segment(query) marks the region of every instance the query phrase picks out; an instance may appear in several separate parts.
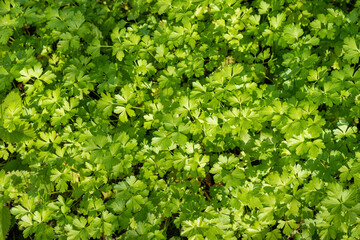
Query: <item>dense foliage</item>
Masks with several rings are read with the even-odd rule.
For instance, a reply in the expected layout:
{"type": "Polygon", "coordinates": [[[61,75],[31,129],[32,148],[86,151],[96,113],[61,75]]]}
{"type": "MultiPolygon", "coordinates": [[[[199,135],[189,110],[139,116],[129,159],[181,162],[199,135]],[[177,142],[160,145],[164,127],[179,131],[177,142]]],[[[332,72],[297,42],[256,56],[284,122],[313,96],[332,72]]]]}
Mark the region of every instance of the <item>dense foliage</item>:
{"type": "Polygon", "coordinates": [[[360,1],[259,0],[255,1],[227,0],[48,0],[1,0],[0,8],[0,240],[6,239],[18,225],[25,238],[38,239],[198,239],[360,239],[360,151],[358,127],[360,114],[360,41],[359,27],[360,1]]]}

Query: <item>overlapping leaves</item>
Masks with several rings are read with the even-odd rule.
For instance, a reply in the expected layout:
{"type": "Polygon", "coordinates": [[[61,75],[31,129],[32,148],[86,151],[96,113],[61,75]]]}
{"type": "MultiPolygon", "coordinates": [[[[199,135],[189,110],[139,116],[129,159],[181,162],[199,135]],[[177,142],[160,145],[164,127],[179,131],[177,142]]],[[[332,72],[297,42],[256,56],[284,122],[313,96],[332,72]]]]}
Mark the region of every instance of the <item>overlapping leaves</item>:
{"type": "Polygon", "coordinates": [[[359,3],[352,4],[348,1],[236,1],[230,0],[212,1],[65,1],[49,2],[4,0],[0,2],[0,155],[1,159],[0,186],[0,239],[4,239],[10,227],[9,210],[25,236],[37,239],[104,239],[109,237],[123,239],[168,239],[185,237],[189,239],[360,239],[359,208],[359,167],[358,126],[360,117],[359,100],[359,3]]]}

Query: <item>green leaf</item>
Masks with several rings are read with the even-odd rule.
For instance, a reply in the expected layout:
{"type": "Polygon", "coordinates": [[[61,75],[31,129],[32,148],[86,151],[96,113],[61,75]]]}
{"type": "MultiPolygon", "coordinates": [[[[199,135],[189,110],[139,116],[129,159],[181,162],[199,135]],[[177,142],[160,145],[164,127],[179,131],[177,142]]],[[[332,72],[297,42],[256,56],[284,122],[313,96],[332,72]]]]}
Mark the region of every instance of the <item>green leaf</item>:
{"type": "Polygon", "coordinates": [[[80,27],[85,21],[85,19],[83,15],[80,11],[78,11],[74,14],[72,11],[71,13],[68,17],[69,20],[67,21],[66,22],[69,27],[70,30],[75,31],[73,30],[78,30],[80,27]]]}
{"type": "Polygon", "coordinates": [[[79,229],[84,229],[87,223],[87,220],[83,217],[79,218],[81,219],[76,218],[74,219],[73,224],[73,225],[79,229]]]}
{"type": "Polygon", "coordinates": [[[186,135],[183,134],[179,132],[175,132],[177,133],[173,133],[171,134],[172,138],[171,138],[173,141],[174,142],[180,146],[185,146],[186,142],[187,142],[187,138],[186,135]]]}
{"type": "Polygon", "coordinates": [[[53,228],[46,225],[47,224],[41,223],[43,224],[38,225],[36,229],[37,231],[37,239],[44,240],[49,239],[53,239],[54,237],[54,232],[53,228]]]}
{"type": "Polygon", "coordinates": [[[12,91],[6,96],[1,106],[1,113],[0,117],[3,118],[7,116],[4,116],[4,112],[6,112],[6,111],[12,115],[12,116],[18,114],[22,109],[22,102],[20,94],[18,91],[12,91]]]}
{"type": "Polygon", "coordinates": [[[259,10],[259,14],[265,14],[269,11],[270,7],[270,4],[267,3],[263,1],[260,2],[259,10]]]}
{"type": "Polygon", "coordinates": [[[343,48],[345,53],[344,54],[344,59],[349,61],[351,63],[355,64],[359,62],[360,52],[360,50],[357,45],[354,37],[348,37],[344,39],[344,43],[343,48]]]}
{"type": "Polygon", "coordinates": [[[284,28],[283,37],[285,41],[289,44],[292,44],[300,38],[303,34],[304,33],[301,27],[292,23],[293,24],[286,25],[284,28]]]}
{"type": "Polygon", "coordinates": [[[341,139],[347,137],[355,137],[355,132],[356,134],[357,130],[355,126],[349,127],[349,125],[347,121],[343,119],[341,119],[338,123],[338,128],[333,131],[336,139],[341,139]]]}
{"type": "Polygon", "coordinates": [[[37,63],[36,65],[31,68],[25,68],[20,71],[21,77],[17,78],[17,81],[26,83],[27,82],[32,78],[39,79],[42,73],[43,73],[43,69],[41,63],[37,63]]]}
{"type": "Polygon", "coordinates": [[[11,143],[19,143],[25,141],[31,140],[35,138],[37,136],[36,135],[33,129],[27,129],[24,127],[19,127],[12,131],[11,132],[4,128],[0,126],[0,138],[5,141],[11,143]]]}
{"type": "Polygon", "coordinates": [[[280,13],[276,15],[276,17],[274,16],[269,19],[270,24],[274,29],[278,29],[282,24],[282,23],[286,18],[286,14],[284,13],[280,13]]]}
{"type": "Polygon", "coordinates": [[[9,39],[13,34],[13,30],[9,28],[4,28],[6,29],[1,29],[0,32],[0,44],[6,44],[9,40],[9,39]]]}
{"type": "Polygon", "coordinates": [[[8,208],[6,206],[2,205],[0,207],[0,240],[6,240],[6,236],[10,228],[11,218],[10,212],[8,208]]]}
{"type": "Polygon", "coordinates": [[[269,240],[275,240],[282,239],[282,237],[281,233],[279,229],[276,229],[272,231],[267,233],[266,235],[266,239],[269,240]]]}
{"type": "Polygon", "coordinates": [[[161,15],[167,11],[167,10],[171,5],[171,0],[161,0],[157,2],[155,6],[155,8],[159,9],[157,11],[159,15],[161,15]]]}
{"type": "Polygon", "coordinates": [[[159,132],[155,132],[154,135],[155,137],[152,138],[152,144],[160,148],[160,150],[166,150],[171,146],[172,142],[171,140],[165,132],[161,131],[159,132]]]}
{"type": "Polygon", "coordinates": [[[87,47],[86,52],[87,53],[93,57],[93,58],[101,56],[100,51],[101,45],[100,40],[95,38],[91,43],[91,45],[87,47]]]}

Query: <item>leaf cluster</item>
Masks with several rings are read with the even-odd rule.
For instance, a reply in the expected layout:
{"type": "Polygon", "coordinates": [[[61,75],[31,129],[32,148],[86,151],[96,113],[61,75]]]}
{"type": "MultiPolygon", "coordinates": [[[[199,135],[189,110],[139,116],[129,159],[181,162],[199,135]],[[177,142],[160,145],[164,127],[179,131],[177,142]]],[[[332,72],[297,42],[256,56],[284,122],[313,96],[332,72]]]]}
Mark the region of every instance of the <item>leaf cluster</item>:
{"type": "Polygon", "coordinates": [[[26,238],[75,240],[96,239],[301,239],[360,239],[360,151],[359,147],[360,89],[359,1],[332,1],[258,0],[254,1],[210,0],[121,0],[73,0],[43,1],[1,0],[0,6],[0,240],[17,224],[26,238]]]}

